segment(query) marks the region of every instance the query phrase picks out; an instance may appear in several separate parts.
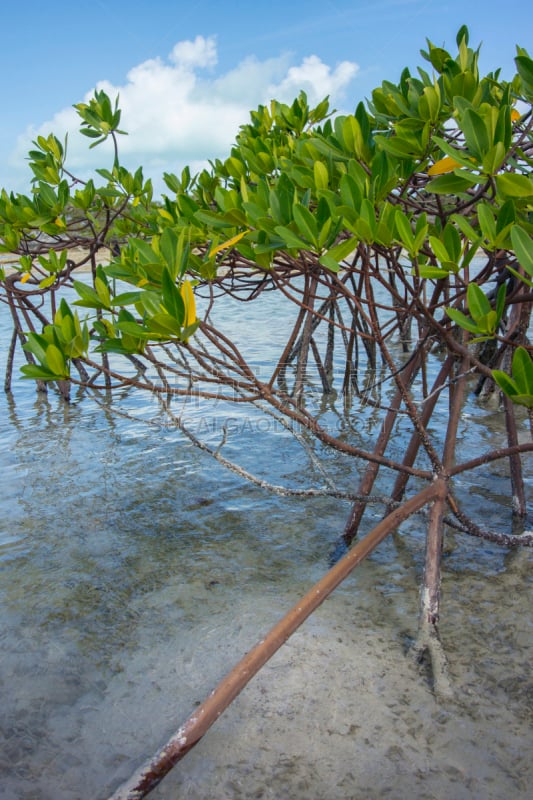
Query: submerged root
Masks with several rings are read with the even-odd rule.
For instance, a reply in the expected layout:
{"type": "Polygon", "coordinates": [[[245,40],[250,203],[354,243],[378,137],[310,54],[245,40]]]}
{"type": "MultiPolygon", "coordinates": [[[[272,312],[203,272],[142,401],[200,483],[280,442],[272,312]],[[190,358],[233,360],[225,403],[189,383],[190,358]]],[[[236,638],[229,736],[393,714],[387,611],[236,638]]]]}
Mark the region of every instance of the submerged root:
{"type": "Polygon", "coordinates": [[[420,624],[418,633],[412,649],[413,655],[417,664],[427,663],[431,672],[434,692],[437,698],[446,699],[452,698],[454,694],[449,674],[448,661],[436,625],[432,623],[423,617],[420,624]]]}

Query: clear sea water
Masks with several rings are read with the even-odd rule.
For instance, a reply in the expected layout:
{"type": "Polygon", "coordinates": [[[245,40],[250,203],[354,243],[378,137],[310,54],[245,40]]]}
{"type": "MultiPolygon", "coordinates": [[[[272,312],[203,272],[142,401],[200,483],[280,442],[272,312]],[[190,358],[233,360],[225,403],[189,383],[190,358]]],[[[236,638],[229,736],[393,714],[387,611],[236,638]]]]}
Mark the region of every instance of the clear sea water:
{"type": "MultiPolygon", "coordinates": [[[[0,598],[2,613],[0,628],[0,799],[5,800],[102,800],[171,734],[247,649],[324,573],[349,511],[349,503],[325,497],[305,499],[278,496],[246,482],[197,449],[163,420],[155,403],[137,393],[124,391],[117,405],[121,415],[111,413],[103,395],[73,397],[67,405],[52,391],[43,396],[15,374],[12,394],[0,393],[0,598]]],[[[450,533],[445,546],[442,635],[458,697],[451,711],[436,704],[423,671],[411,667],[406,649],[416,632],[418,589],[423,561],[424,518],[416,517],[371,556],[306,627],[300,647],[288,644],[289,660],[270,674],[274,705],[256,701],[223,724],[223,734],[210,733],[154,794],[155,798],[230,798],[234,797],[321,798],[406,797],[525,798],[531,774],[531,570],[531,551],[513,552],[450,533]],[[342,696],[330,697],[329,688],[363,652],[369,702],[380,698],[381,682],[396,669],[395,683],[386,689],[402,698],[386,731],[359,733],[371,721],[342,696]],[[304,707],[289,714],[293,675],[312,657],[313,712],[321,716],[324,704],[345,709],[334,736],[325,741],[304,707]],[[394,766],[403,777],[383,784],[346,767],[346,752],[373,759],[385,777],[394,766]],[[472,749],[461,766],[442,715],[463,732],[472,749]],[[408,736],[414,737],[410,758],[424,760],[410,771],[395,764],[408,736]],[[428,756],[430,737],[437,737],[434,755],[428,756]],[[385,756],[379,746],[386,734],[388,746],[385,756]],[[265,748],[246,749],[264,738],[265,748]],[[347,726],[346,714],[359,716],[347,726]],[[417,696],[416,724],[411,721],[417,696]]],[[[193,403],[183,412],[194,430],[216,446],[225,423],[229,439],[222,452],[273,483],[294,487],[325,485],[325,478],[309,460],[308,453],[278,422],[246,407],[193,403]]],[[[226,303],[224,322],[254,363],[268,365],[282,341],[284,315],[292,313],[272,294],[259,307],[226,303]]],[[[456,490],[472,514],[494,527],[509,530],[509,485],[506,464],[492,464],[456,490]]],[[[464,410],[461,432],[469,456],[504,441],[499,410],[479,406],[472,397],[464,410]]],[[[376,430],[375,415],[345,410],[332,398],[323,405],[323,421],[361,442],[371,442],[376,430]]],[[[319,451],[331,483],[354,490],[361,465],[319,451]]],[[[0,375],[4,373],[10,319],[0,306],[0,375]]],[[[393,450],[401,454],[407,429],[399,427],[393,450]]],[[[526,463],[528,491],[532,487],[533,465],[526,463]]],[[[367,528],[382,514],[378,507],[370,513],[367,528]]],[[[529,435],[524,418],[520,435],[529,435]]]]}

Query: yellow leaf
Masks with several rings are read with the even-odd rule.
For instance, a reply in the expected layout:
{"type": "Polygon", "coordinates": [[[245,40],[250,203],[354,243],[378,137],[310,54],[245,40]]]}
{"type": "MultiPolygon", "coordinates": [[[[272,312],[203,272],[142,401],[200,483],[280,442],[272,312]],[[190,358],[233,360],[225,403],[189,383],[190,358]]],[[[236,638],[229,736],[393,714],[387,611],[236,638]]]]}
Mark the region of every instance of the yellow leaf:
{"type": "Polygon", "coordinates": [[[434,163],[428,170],[427,174],[431,176],[444,174],[453,171],[457,167],[461,167],[461,165],[453,158],[449,156],[445,156],[445,157],[434,163]]]}
{"type": "Polygon", "coordinates": [[[513,108],[511,111],[511,121],[514,122],[518,120],[521,116],[520,112],[516,109],[513,108]]]}
{"type": "Polygon", "coordinates": [[[21,279],[21,283],[25,283],[30,279],[31,275],[31,273],[30,272],[26,272],[22,277],[21,279]]]}
{"type": "Polygon", "coordinates": [[[160,208],[158,211],[159,215],[163,217],[165,219],[171,222],[174,222],[174,219],[170,213],[165,209],[160,208]]]}
{"type": "Polygon", "coordinates": [[[132,204],[133,205],[131,206],[136,207],[138,206],[140,201],[140,197],[138,196],[137,196],[133,199],[132,204]]]}
{"type": "Polygon", "coordinates": [[[190,281],[186,280],[181,284],[180,291],[185,307],[184,327],[187,327],[193,324],[196,320],[196,311],[195,298],[190,281]]]}
{"type": "Polygon", "coordinates": [[[143,286],[149,283],[148,279],[146,278],[141,278],[136,285],[137,285],[138,288],[143,286]]]}
{"type": "Polygon", "coordinates": [[[232,246],[245,236],[248,231],[243,231],[225,242],[217,246],[210,251],[209,256],[210,257],[214,256],[221,251],[232,246]]]}

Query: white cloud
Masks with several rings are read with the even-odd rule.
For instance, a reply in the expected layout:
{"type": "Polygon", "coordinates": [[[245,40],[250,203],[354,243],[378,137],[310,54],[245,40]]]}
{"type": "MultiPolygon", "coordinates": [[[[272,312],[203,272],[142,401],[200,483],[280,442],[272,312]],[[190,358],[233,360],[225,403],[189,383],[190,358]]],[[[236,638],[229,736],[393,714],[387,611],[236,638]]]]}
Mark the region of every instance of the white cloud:
{"type": "MultiPolygon", "coordinates": [[[[314,55],[307,57],[298,65],[291,65],[289,54],[263,61],[250,57],[222,76],[213,72],[217,62],[216,38],[197,36],[195,40],[177,42],[166,61],[160,58],[152,59],[135,66],[129,71],[124,85],[116,86],[107,81],[98,82],[97,89],[103,89],[113,99],[118,95],[122,113],[121,126],[130,135],[120,138],[121,161],[131,169],[142,165],[146,174],[155,177],[157,187],[162,188],[157,178],[165,171],[180,171],[186,163],[200,169],[210,158],[225,157],[241,125],[248,120],[250,110],[275,98],[289,103],[303,89],[313,104],[327,95],[339,99],[357,73],[358,65],[345,61],[332,68],[314,55]]],[[[89,140],[78,133],[79,119],[73,108],[60,110],[47,124],[27,130],[19,139],[14,157],[16,163],[21,163],[37,134],[46,135],[52,130],[60,139],[69,131],[69,147],[68,166],[83,179],[97,166],[108,166],[111,158],[111,147],[99,147],[88,151],[89,140]]],[[[83,99],[87,103],[93,92],[83,99]]]]}
{"type": "Polygon", "coordinates": [[[290,67],[285,78],[277,85],[269,86],[269,92],[275,97],[286,102],[292,99],[303,89],[307,94],[310,103],[317,103],[327,95],[333,96],[341,93],[358,72],[358,65],[353,62],[343,61],[332,70],[330,66],[325,65],[317,56],[313,55],[305,58],[300,66],[290,67]]]}
{"type": "Polygon", "coordinates": [[[177,43],[174,47],[169,57],[172,62],[179,66],[198,67],[216,66],[217,58],[216,43],[214,37],[205,38],[198,35],[194,41],[182,41],[177,43]]]}

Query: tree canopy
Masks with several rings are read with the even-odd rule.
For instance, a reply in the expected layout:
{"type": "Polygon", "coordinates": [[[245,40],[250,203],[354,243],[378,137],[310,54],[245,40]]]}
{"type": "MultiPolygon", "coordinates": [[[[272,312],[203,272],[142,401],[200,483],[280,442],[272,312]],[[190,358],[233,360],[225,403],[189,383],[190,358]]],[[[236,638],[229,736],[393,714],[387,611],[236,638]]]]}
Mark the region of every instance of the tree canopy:
{"type": "MultiPolygon", "coordinates": [[[[15,281],[29,285],[28,299],[54,292],[105,245],[121,252],[103,269],[95,269],[93,288],[76,281],[77,306],[93,309],[98,322],[80,323],[79,314],[63,305],[41,335],[31,330],[26,347],[39,363],[23,368],[26,376],[46,380],[71,378],[71,361],[86,355],[93,346],[99,351],[143,355],[148,344],[187,341],[197,328],[191,280],[213,282],[229,270],[263,271],[266,278],[279,267],[307,273],[314,268],[333,284],[342,282],[348,262],[373,255],[393,269],[407,255],[412,270],[399,269],[397,278],[407,306],[415,302],[415,293],[437,292],[426,321],[447,295],[447,317],[479,339],[497,335],[505,308],[504,271],[531,288],[533,253],[531,242],[531,94],[533,90],[533,65],[525,50],[518,48],[516,76],[509,82],[501,81],[498,72],[479,77],[477,51],[468,47],[468,31],[459,30],[457,57],[430,43],[422,53],[433,73],[419,67],[417,77],[404,70],[397,85],[387,81],[374,91],[368,107],[359,102],[354,114],[332,117],[327,99],[311,110],[303,91],[290,107],[275,101],[252,112],[250,124],[242,126],[229,156],[193,178],[186,168],[179,177],[165,172],[164,179],[170,194],[154,202],[151,182],[119,165],[120,109],[100,90],[89,103],[76,104],[83,134],[93,140],[91,148],[111,137],[116,152],[112,169],[97,169],[98,181],[79,182],[66,166],[67,147],[53,135],[39,136],[29,156],[33,179],[31,196],[2,193],[0,205],[1,250],[20,255],[15,281]],[[487,269],[474,281],[468,280],[472,258],[481,250],[487,254],[487,269]],[[496,277],[501,289],[494,304],[484,297],[483,285],[496,277]],[[79,264],[68,261],[67,249],[79,246],[88,252],[79,264]],[[116,293],[110,284],[114,278],[131,285],[133,291],[116,293]]],[[[518,402],[532,405],[531,368],[523,350],[516,351],[514,381],[495,373],[502,389],[518,402]]],[[[14,281],[1,275],[8,294],[14,281]]],[[[445,319],[437,333],[452,328],[445,319]]]]}

